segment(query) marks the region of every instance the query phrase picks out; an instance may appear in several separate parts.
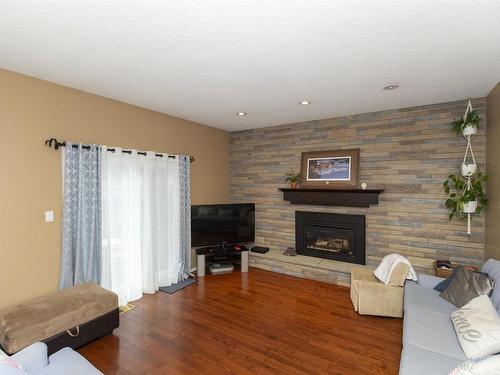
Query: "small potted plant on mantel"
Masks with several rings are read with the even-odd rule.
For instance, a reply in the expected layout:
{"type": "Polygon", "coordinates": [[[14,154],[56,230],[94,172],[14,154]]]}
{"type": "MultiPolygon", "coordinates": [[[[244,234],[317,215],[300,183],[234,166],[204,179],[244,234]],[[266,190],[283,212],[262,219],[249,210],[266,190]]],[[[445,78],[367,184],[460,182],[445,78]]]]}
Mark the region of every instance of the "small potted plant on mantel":
{"type": "Polygon", "coordinates": [[[293,169],[291,169],[291,172],[287,174],[286,175],[286,179],[285,181],[290,183],[291,190],[292,189],[296,189],[298,186],[298,182],[299,184],[301,180],[301,176],[299,172],[299,174],[294,173],[293,169]]]}
{"type": "Polygon", "coordinates": [[[454,217],[462,220],[466,219],[468,214],[480,213],[483,208],[486,207],[488,201],[483,189],[483,187],[488,178],[489,177],[479,172],[471,177],[470,176],[471,184],[469,189],[465,189],[467,183],[460,175],[454,174],[450,174],[443,185],[445,192],[449,194],[448,198],[445,202],[446,207],[450,210],[449,217],[450,219],[454,217]],[[452,191],[450,195],[450,190],[452,191]]]}

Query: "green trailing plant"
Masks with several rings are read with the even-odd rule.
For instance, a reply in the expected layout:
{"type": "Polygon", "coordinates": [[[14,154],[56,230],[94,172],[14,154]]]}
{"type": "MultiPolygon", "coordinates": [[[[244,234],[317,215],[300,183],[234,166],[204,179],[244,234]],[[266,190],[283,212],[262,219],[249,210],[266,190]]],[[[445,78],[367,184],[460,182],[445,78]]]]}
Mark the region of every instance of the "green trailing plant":
{"type": "Polygon", "coordinates": [[[298,183],[301,181],[301,177],[300,173],[296,174],[291,168],[291,172],[286,174],[286,180],[284,181],[291,183],[298,183]]]}
{"type": "Polygon", "coordinates": [[[447,179],[443,184],[443,187],[445,191],[449,196],[444,205],[450,210],[449,219],[455,217],[461,220],[467,219],[467,215],[464,212],[464,207],[466,203],[476,201],[478,204],[476,209],[476,213],[480,213],[485,206],[486,208],[488,201],[486,195],[483,189],[488,178],[488,176],[478,172],[473,176],[471,178],[471,188],[464,191],[467,181],[461,174],[450,174],[447,179]]]}
{"type": "Polygon", "coordinates": [[[453,131],[460,135],[461,135],[463,131],[467,126],[471,126],[477,129],[479,129],[480,117],[477,110],[474,110],[467,113],[466,119],[462,118],[459,119],[455,121],[453,121],[452,125],[453,131]]]}

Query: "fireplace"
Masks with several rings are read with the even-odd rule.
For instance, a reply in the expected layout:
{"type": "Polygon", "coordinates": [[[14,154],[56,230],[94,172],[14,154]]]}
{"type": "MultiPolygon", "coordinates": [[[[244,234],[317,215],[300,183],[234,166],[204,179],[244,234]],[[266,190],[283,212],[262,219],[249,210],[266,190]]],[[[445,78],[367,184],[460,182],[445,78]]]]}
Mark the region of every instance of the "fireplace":
{"type": "Polygon", "coordinates": [[[365,264],[365,215],[357,215],[330,213],[307,212],[297,211],[295,220],[296,224],[296,250],[298,254],[322,258],[361,264],[365,264]]]}

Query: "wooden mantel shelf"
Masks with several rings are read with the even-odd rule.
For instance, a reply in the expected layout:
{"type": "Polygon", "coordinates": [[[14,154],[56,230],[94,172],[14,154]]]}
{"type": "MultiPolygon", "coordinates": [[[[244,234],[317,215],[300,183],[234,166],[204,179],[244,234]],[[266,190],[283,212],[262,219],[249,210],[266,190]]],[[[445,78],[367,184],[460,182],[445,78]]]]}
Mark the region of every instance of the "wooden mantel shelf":
{"type": "Polygon", "coordinates": [[[299,188],[297,189],[283,188],[278,189],[283,192],[283,199],[293,204],[326,205],[335,206],[368,207],[371,205],[377,205],[379,202],[379,194],[383,192],[383,189],[355,189],[345,188],[341,189],[329,188],[299,188]]]}

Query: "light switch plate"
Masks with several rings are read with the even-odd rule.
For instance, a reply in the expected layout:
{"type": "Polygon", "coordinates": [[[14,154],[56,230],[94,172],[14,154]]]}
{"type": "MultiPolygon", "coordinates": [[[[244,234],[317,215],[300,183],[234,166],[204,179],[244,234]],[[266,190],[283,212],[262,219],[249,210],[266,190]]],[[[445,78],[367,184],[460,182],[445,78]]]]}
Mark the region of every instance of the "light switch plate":
{"type": "Polygon", "coordinates": [[[45,222],[53,222],[54,220],[54,211],[45,211],[45,222]]]}

